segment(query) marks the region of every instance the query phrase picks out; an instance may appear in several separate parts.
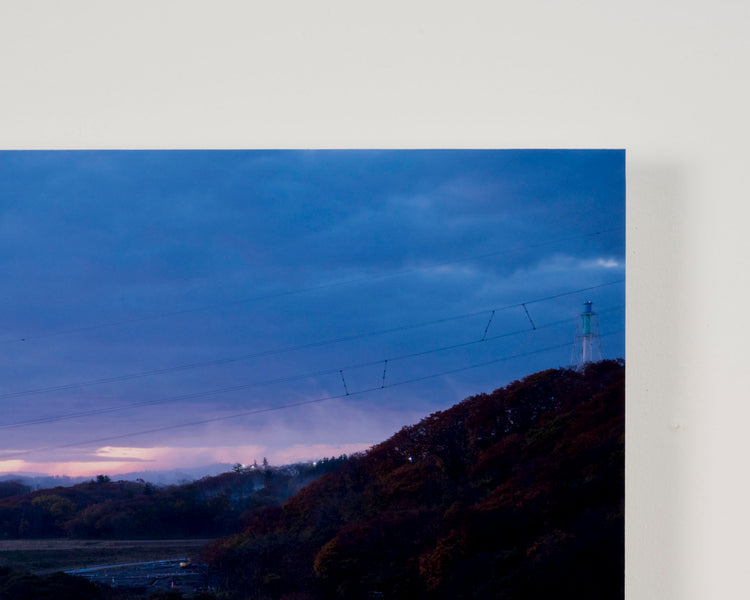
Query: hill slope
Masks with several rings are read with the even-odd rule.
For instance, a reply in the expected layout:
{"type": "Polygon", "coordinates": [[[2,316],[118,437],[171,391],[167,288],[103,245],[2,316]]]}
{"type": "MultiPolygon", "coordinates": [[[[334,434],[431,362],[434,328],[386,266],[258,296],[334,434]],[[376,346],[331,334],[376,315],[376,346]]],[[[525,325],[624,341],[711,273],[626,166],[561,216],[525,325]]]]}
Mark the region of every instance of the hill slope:
{"type": "Polygon", "coordinates": [[[492,393],[475,396],[401,431],[365,454],[350,458],[339,470],[320,478],[281,505],[256,511],[243,532],[218,542],[205,553],[225,589],[239,598],[363,598],[546,598],[550,597],[613,598],[623,597],[624,543],[624,362],[605,361],[588,366],[583,373],[564,369],[540,372],[492,393]]]}
{"type": "Polygon", "coordinates": [[[243,515],[263,506],[278,504],[318,477],[337,468],[347,457],[336,458],[324,459],[312,464],[289,465],[282,467],[242,468],[238,465],[233,471],[186,484],[163,487],[144,482],[112,481],[106,476],[99,476],[96,480],[71,486],[32,491],[26,486],[13,482],[0,485],[0,538],[44,538],[65,537],[110,539],[204,537],[215,537],[236,531],[243,523],[243,515]]]}

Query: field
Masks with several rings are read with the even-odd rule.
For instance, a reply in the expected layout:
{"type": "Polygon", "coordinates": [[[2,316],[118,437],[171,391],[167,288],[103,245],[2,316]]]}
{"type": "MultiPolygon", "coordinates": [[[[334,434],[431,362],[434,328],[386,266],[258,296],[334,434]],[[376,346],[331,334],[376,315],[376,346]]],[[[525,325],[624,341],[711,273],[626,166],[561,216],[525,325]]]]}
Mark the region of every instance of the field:
{"type": "Polygon", "coordinates": [[[83,540],[49,539],[47,540],[0,540],[0,566],[8,566],[40,574],[105,565],[193,557],[210,540],[200,539],[178,540],[83,540]]]}

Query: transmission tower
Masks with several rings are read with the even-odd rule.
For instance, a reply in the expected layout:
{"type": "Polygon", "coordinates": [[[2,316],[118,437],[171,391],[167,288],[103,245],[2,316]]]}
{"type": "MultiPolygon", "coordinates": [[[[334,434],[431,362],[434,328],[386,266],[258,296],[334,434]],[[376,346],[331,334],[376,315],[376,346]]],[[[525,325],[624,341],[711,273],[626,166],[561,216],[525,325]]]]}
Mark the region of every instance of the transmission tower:
{"type": "Polygon", "coordinates": [[[571,363],[579,370],[583,368],[586,363],[602,360],[601,341],[599,330],[599,321],[598,314],[592,311],[592,302],[588,301],[584,303],[584,309],[580,316],[572,354],[571,363]]]}

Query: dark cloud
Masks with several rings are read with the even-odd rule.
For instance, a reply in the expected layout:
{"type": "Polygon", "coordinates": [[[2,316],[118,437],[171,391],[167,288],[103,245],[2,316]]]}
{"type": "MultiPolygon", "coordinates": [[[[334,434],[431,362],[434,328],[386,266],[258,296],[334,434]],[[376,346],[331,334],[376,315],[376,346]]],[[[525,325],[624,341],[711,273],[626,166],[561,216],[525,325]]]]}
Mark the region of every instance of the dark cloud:
{"type": "MultiPolygon", "coordinates": [[[[1,299],[5,424],[38,417],[53,419],[44,426],[5,430],[4,447],[18,449],[90,439],[92,434],[148,430],[165,424],[206,420],[204,425],[142,437],[141,443],[168,445],[191,435],[204,447],[233,421],[211,421],[213,417],[370,389],[383,380],[383,365],[353,366],[390,358],[385,381],[404,385],[343,398],[373,423],[368,440],[366,423],[345,440],[336,436],[345,429],[320,404],[308,439],[309,445],[367,443],[386,435],[400,413],[406,419],[446,407],[469,394],[488,391],[534,370],[568,363],[576,316],[583,300],[593,300],[601,318],[606,356],[623,355],[624,289],[622,283],[528,305],[535,322],[543,326],[567,318],[570,322],[475,345],[423,354],[432,350],[481,338],[492,310],[624,278],[624,153],[615,151],[330,151],[176,152],[0,152],[0,176],[4,182],[0,207],[0,270],[5,288],[1,299]],[[72,412],[133,405],[146,401],[155,403],[58,423],[52,418],[72,412]],[[7,394],[65,385],[64,390],[13,397],[7,394]],[[389,411],[387,422],[372,419],[374,406],[389,411]],[[494,366],[451,373],[460,367],[490,361],[494,366]],[[543,348],[566,344],[565,349],[540,352],[543,348]],[[243,388],[235,392],[215,392],[233,386],[243,388]]],[[[305,408],[239,419],[234,425],[270,445],[267,433],[285,422],[285,440],[304,433],[305,408]]],[[[517,307],[493,314],[490,332],[511,333],[530,327],[526,313],[517,307]]]]}

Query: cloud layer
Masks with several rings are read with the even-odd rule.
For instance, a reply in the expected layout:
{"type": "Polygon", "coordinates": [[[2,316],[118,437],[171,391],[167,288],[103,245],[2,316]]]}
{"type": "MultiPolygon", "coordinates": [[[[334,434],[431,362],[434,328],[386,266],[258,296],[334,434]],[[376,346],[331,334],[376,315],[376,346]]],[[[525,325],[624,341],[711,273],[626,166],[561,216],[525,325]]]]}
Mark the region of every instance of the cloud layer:
{"type": "Polygon", "coordinates": [[[624,284],[607,284],[624,278],[624,153],[615,151],[401,151],[179,152],[0,152],[3,201],[0,205],[0,268],[5,292],[0,302],[6,358],[2,364],[0,470],[15,470],[20,459],[61,473],[68,462],[77,469],[125,468],[124,464],[180,465],[236,453],[286,457],[373,444],[424,415],[539,369],[568,363],[576,319],[583,301],[592,300],[600,315],[605,355],[623,356],[624,284]]]}

